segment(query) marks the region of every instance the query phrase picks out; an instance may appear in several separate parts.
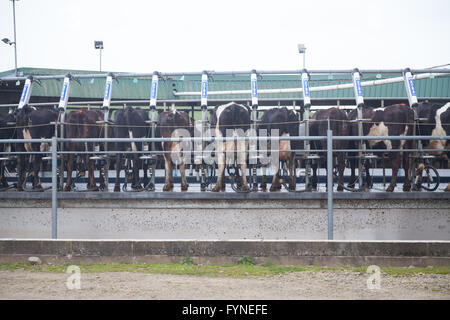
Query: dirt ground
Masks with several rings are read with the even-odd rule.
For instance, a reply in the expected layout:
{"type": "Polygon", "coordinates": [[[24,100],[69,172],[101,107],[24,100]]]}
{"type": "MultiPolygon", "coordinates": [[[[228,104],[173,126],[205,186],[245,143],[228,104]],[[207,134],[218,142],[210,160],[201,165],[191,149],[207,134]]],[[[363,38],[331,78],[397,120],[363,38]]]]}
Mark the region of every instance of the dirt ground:
{"type": "Polygon", "coordinates": [[[450,275],[427,274],[405,275],[389,275],[382,273],[380,279],[380,289],[367,289],[368,274],[348,271],[309,271],[262,277],[247,276],[238,278],[153,274],[122,272],[100,273],[91,273],[81,274],[80,283],[80,289],[68,289],[66,284],[69,274],[16,270],[18,271],[0,271],[0,299],[83,299],[87,300],[100,299],[177,299],[182,300],[227,299],[280,299],[284,300],[295,299],[450,299],[450,275]]]}

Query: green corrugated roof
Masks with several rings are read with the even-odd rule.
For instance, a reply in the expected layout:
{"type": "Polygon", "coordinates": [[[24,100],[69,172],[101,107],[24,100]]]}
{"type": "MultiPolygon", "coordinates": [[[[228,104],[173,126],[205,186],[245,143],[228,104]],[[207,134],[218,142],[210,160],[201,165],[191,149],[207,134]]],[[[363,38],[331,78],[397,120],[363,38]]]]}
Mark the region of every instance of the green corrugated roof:
{"type": "MultiPolygon", "coordinates": [[[[201,99],[197,96],[177,97],[173,95],[172,90],[175,89],[179,92],[188,91],[200,91],[201,81],[201,76],[177,76],[159,81],[158,100],[184,100],[201,99]]],[[[113,82],[112,99],[149,99],[151,82],[150,78],[137,78],[120,78],[118,82],[113,82]]],[[[450,98],[450,75],[414,81],[418,98],[450,98]]],[[[73,81],[70,95],[71,99],[82,98],[103,99],[105,80],[101,78],[91,79],[80,79],[81,85],[73,81]]],[[[214,75],[208,82],[208,91],[233,90],[241,90],[250,89],[250,77],[241,75],[230,75],[222,76],[214,75]]],[[[407,98],[403,82],[367,87],[363,87],[363,93],[365,98],[407,98]]],[[[271,75],[265,75],[258,78],[258,89],[279,88],[295,88],[300,86],[300,77],[295,75],[285,75],[281,76],[271,75]]],[[[62,80],[43,80],[41,86],[33,85],[32,96],[60,97],[62,80]]],[[[331,75],[312,75],[310,81],[310,87],[347,83],[351,82],[351,75],[339,74],[331,75]]],[[[90,74],[99,73],[98,71],[27,68],[19,68],[19,73],[24,76],[33,75],[62,75],[68,73],[75,74],[86,73],[90,74]]],[[[354,97],[353,89],[311,92],[312,98],[326,98],[333,99],[354,97]]],[[[284,99],[297,99],[302,98],[302,93],[285,93],[283,94],[260,94],[259,98],[284,99]]],[[[227,100],[240,99],[250,99],[250,94],[246,95],[215,95],[210,98],[227,100]]],[[[393,75],[369,75],[363,75],[362,81],[393,77],[393,75]]],[[[0,73],[0,77],[13,74],[14,70],[0,73]]]]}

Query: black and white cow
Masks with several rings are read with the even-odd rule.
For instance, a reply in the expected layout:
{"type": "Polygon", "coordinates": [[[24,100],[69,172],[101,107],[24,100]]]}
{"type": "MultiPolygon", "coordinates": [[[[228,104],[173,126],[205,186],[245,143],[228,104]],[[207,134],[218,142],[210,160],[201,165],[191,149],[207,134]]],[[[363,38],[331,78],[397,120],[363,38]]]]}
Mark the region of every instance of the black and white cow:
{"type": "MultiPolygon", "coordinates": [[[[414,110],[404,104],[396,104],[382,108],[370,108],[372,107],[363,108],[363,112],[362,116],[364,120],[369,119],[363,123],[363,136],[408,136],[412,135],[414,123],[414,110]]],[[[392,175],[391,182],[386,191],[390,192],[394,191],[397,181],[398,170],[403,159],[403,168],[405,172],[405,180],[403,186],[403,191],[410,191],[411,187],[409,168],[410,166],[408,152],[389,152],[389,158],[392,168],[392,175]]],[[[392,140],[386,139],[384,140],[367,140],[367,145],[372,149],[407,149],[411,148],[412,144],[411,140],[392,140]]],[[[351,126],[350,135],[358,135],[357,124],[355,121],[351,126]]],[[[353,120],[357,119],[357,111],[356,109],[349,113],[349,120],[353,120]]],[[[355,181],[355,162],[352,160],[352,174],[351,181],[355,181]]]]}
{"type": "MultiPolygon", "coordinates": [[[[0,114],[0,139],[15,139],[17,135],[15,127],[15,117],[11,112],[6,114],[0,114]]],[[[6,179],[5,172],[6,161],[0,160],[0,188],[8,188],[8,183],[6,179]]],[[[6,152],[7,148],[6,144],[2,143],[0,145],[0,152],[6,152]]],[[[15,150],[15,144],[10,144],[11,150],[15,150]]],[[[5,155],[0,155],[0,158],[5,158],[5,155]]]]}
{"type": "MultiPolygon", "coordinates": [[[[17,130],[17,139],[49,139],[53,137],[55,133],[55,125],[49,123],[57,121],[58,115],[58,111],[53,109],[43,108],[36,108],[27,104],[23,108],[15,110],[16,116],[16,125],[21,128],[17,130]]],[[[39,174],[42,158],[42,154],[33,154],[34,159],[32,162],[33,186],[33,190],[43,190],[43,189],[40,183],[39,174]]],[[[18,152],[40,152],[49,151],[49,143],[18,143],[16,147],[18,152]]],[[[24,154],[18,155],[18,180],[17,191],[23,191],[22,187],[25,176],[26,158],[24,154]]]]}
{"type": "MultiPolygon", "coordinates": [[[[280,108],[273,108],[264,112],[261,118],[258,127],[259,134],[261,134],[261,130],[267,130],[266,133],[269,136],[276,132],[280,137],[289,136],[299,136],[299,120],[297,112],[295,110],[291,110],[285,107],[280,108]]],[[[296,186],[295,175],[295,171],[294,152],[284,152],[281,150],[287,150],[298,149],[301,143],[299,140],[279,140],[279,161],[287,161],[289,168],[289,189],[295,190],[296,186]]],[[[280,180],[277,175],[279,168],[278,163],[272,163],[272,168],[274,173],[271,186],[270,191],[279,191],[281,188],[280,180]]],[[[267,187],[267,180],[265,172],[265,166],[263,166],[263,173],[262,177],[261,190],[265,191],[267,187]]]]}
{"type": "MultiPolygon", "coordinates": [[[[450,103],[439,103],[421,102],[416,108],[416,113],[419,119],[424,119],[426,120],[419,121],[416,129],[417,135],[430,136],[450,136],[450,103]]],[[[438,139],[434,140],[422,140],[422,142],[424,149],[442,149],[442,151],[430,152],[431,154],[442,155],[450,162],[450,140],[445,140],[438,139]]],[[[445,190],[446,191],[450,191],[450,182],[445,190]]]]}
{"type": "Polygon", "coordinates": [[[216,142],[216,150],[218,165],[218,177],[216,185],[212,190],[214,192],[225,191],[225,186],[224,171],[227,164],[234,164],[236,159],[236,164],[240,166],[242,175],[237,182],[237,186],[243,191],[248,191],[249,188],[246,177],[246,170],[247,152],[237,152],[235,157],[235,150],[243,151],[248,149],[248,141],[220,141],[221,137],[242,137],[248,134],[250,126],[250,109],[246,106],[232,102],[227,104],[216,107],[210,116],[211,127],[215,129],[216,138],[220,138],[216,142]],[[224,156],[227,151],[227,157],[224,156]]]}
{"type": "MultiPolygon", "coordinates": [[[[139,108],[133,108],[128,105],[125,109],[115,111],[114,116],[114,123],[113,136],[116,138],[146,138],[150,137],[150,125],[145,122],[149,120],[148,112],[139,108]]],[[[148,185],[148,178],[147,171],[148,167],[145,161],[143,163],[140,159],[140,154],[136,153],[126,158],[129,158],[132,164],[132,189],[137,190],[143,189],[139,178],[139,170],[141,167],[141,162],[144,172],[144,186],[148,185]]],[[[139,142],[133,142],[129,143],[119,142],[116,145],[115,150],[120,151],[143,151],[146,144],[139,142]]],[[[120,182],[119,180],[121,167],[121,154],[119,151],[116,155],[116,180],[114,190],[116,192],[120,191],[120,182]]]]}

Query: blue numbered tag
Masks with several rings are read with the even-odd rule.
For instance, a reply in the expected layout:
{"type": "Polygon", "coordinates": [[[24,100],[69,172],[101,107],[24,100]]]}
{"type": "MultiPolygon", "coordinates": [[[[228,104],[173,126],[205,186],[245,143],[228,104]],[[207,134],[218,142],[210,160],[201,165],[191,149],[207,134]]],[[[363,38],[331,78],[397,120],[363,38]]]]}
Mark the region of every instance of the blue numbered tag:
{"type": "Polygon", "coordinates": [[[255,98],[257,97],[257,82],[256,80],[252,80],[251,86],[252,88],[252,97],[255,98]]]}
{"type": "Polygon", "coordinates": [[[304,79],[303,84],[303,88],[304,96],[306,97],[310,97],[309,84],[309,83],[308,79],[304,79]]]}
{"type": "Polygon", "coordinates": [[[66,96],[68,84],[66,83],[64,83],[61,96],[60,101],[64,101],[66,96]]]}
{"type": "Polygon", "coordinates": [[[28,83],[27,86],[26,84],[23,90],[22,96],[20,101],[23,102],[24,102],[29,88],[29,87],[28,83]]]}
{"type": "Polygon", "coordinates": [[[152,99],[156,99],[157,97],[157,81],[153,81],[152,84],[151,100],[152,99]]]}
{"type": "Polygon", "coordinates": [[[416,96],[416,93],[414,85],[413,80],[412,78],[409,78],[408,81],[410,89],[411,96],[416,96]]]}
{"type": "Polygon", "coordinates": [[[355,82],[357,91],[357,95],[361,97],[362,97],[362,92],[361,83],[360,79],[356,79],[355,82]]]}
{"type": "Polygon", "coordinates": [[[208,85],[207,81],[202,81],[202,98],[205,99],[207,98],[207,89],[208,85]]]}
{"type": "Polygon", "coordinates": [[[109,81],[106,86],[104,99],[106,100],[110,100],[109,99],[111,84],[109,81]]]}

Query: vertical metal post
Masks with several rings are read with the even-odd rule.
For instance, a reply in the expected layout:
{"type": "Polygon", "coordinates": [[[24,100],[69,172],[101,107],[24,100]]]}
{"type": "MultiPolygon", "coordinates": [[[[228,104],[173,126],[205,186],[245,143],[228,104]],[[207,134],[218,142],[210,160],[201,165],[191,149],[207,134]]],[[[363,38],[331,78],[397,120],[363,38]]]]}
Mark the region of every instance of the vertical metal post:
{"type": "MultiPolygon", "coordinates": [[[[256,70],[252,70],[251,77],[252,113],[251,131],[253,135],[257,136],[257,131],[256,133],[257,128],[258,114],[258,102],[257,75],[256,70]]],[[[249,161],[252,179],[252,191],[258,191],[257,174],[257,142],[255,141],[253,142],[249,142],[249,149],[252,149],[249,153],[249,161]],[[250,157],[254,157],[254,161],[250,161],[250,157]]]]}
{"type": "MultiPolygon", "coordinates": [[[[362,124],[363,118],[362,109],[364,105],[364,100],[362,91],[360,74],[359,69],[355,68],[352,73],[353,85],[355,97],[357,108],[357,116],[358,132],[358,136],[363,136],[363,122],[362,124]]],[[[359,188],[362,189],[364,185],[363,179],[362,178],[364,169],[362,165],[362,158],[364,155],[364,153],[360,151],[358,153],[358,170],[359,188]]],[[[359,150],[366,150],[366,145],[363,140],[359,140],[358,147],[359,150]]]]}
{"type": "Polygon", "coordinates": [[[204,150],[206,145],[203,139],[206,133],[206,128],[208,119],[207,118],[207,111],[208,89],[208,75],[207,71],[203,71],[201,79],[201,115],[202,113],[201,122],[201,130],[200,137],[202,138],[201,145],[201,152],[199,156],[195,155],[193,159],[196,159],[195,163],[199,166],[200,170],[200,183],[201,191],[206,191],[207,184],[206,183],[207,168],[204,160],[205,158],[204,150]]]}
{"type": "Polygon", "coordinates": [[[332,130],[327,129],[327,191],[328,221],[328,240],[333,240],[333,158],[332,147],[333,135],[332,130]]]}
{"type": "Polygon", "coordinates": [[[14,42],[15,60],[15,76],[18,76],[17,61],[17,48],[16,31],[16,27],[15,10],[15,1],[17,0],[12,0],[13,4],[13,12],[14,30],[14,42]]]}
{"type": "MultiPolygon", "coordinates": [[[[309,87],[309,75],[306,69],[303,68],[301,78],[303,93],[304,110],[305,110],[304,114],[305,124],[305,136],[309,136],[309,121],[311,103],[311,99],[309,87]]],[[[310,143],[309,139],[304,141],[305,159],[305,188],[308,189],[309,185],[310,160],[308,159],[309,155],[310,147],[310,143]]]]}
{"type": "Polygon", "coordinates": [[[53,136],[52,139],[52,239],[57,239],[57,140],[56,136],[53,136]]]}

